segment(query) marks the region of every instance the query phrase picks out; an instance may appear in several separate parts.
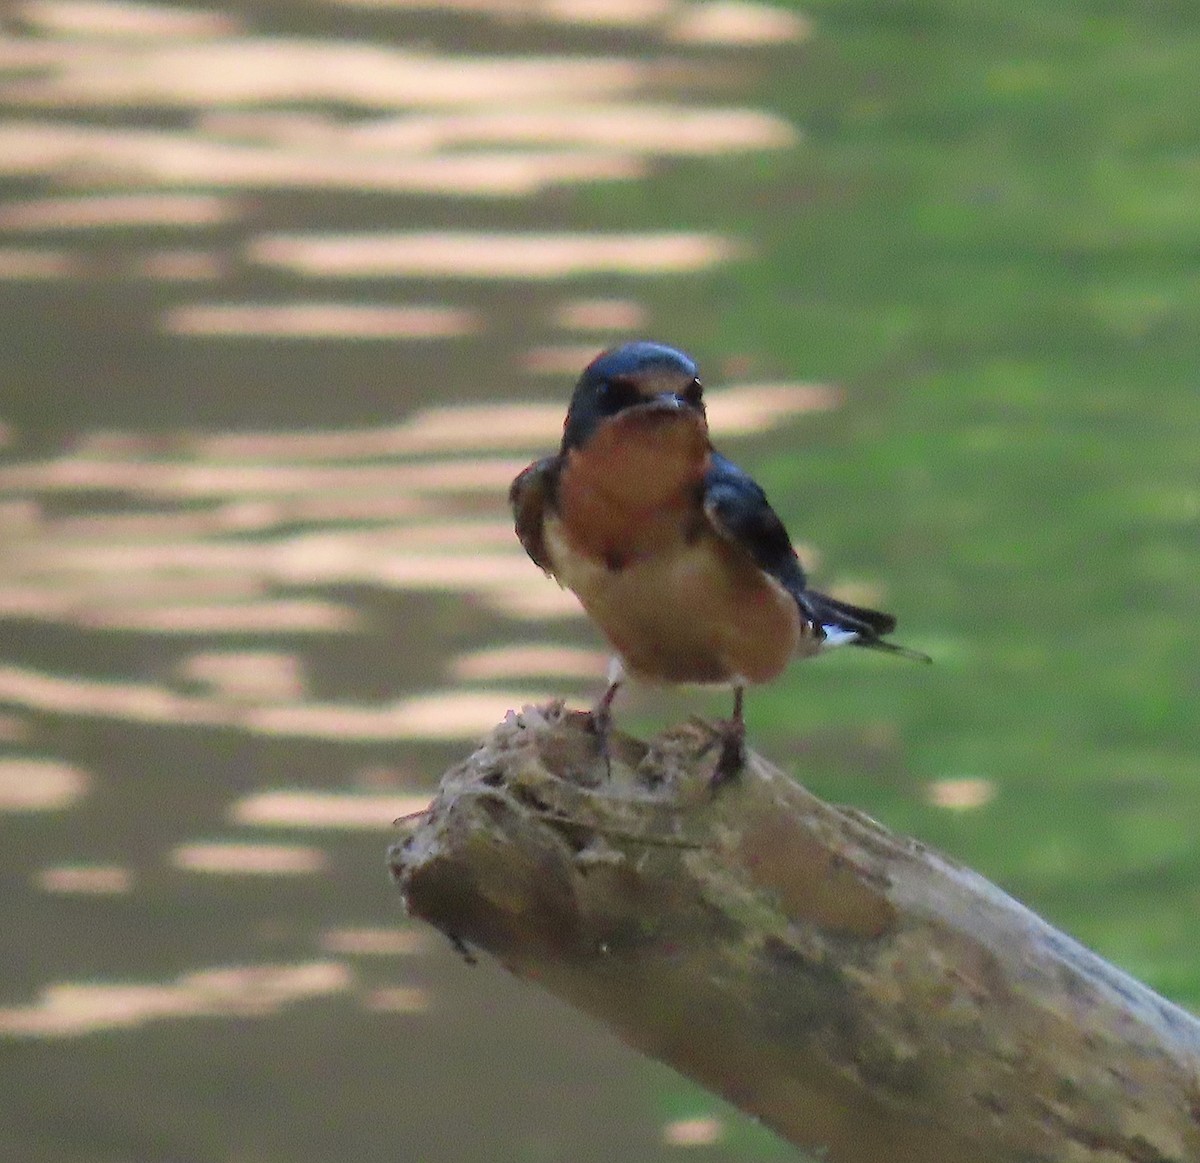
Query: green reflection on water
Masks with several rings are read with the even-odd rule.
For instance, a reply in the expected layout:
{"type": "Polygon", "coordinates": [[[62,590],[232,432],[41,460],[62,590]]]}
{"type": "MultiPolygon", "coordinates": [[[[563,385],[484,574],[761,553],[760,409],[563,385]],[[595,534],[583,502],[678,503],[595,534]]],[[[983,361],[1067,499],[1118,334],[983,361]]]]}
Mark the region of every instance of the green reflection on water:
{"type": "Polygon", "coordinates": [[[847,407],[799,426],[753,467],[792,529],[822,549],[821,579],[877,582],[901,634],[938,659],[928,670],[851,656],[799,667],[748,702],[757,745],[824,796],[852,803],[954,854],[1171,998],[1200,1006],[1200,935],[1191,920],[1200,901],[1200,718],[1195,705],[1200,683],[1200,392],[1199,201],[1194,197],[1200,129],[1187,111],[1200,58],[1200,17],[1182,4],[1129,11],[1119,6],[817,0],[805,6],[819,29],[800,64],[769,77],[774,107],[807,129],[804,145],[694,192],[682,181],[671,193],[706,221],[718,203],[757,240],[759,261],[718,277],[688,305],[697,346],[714,356],[738,352],[776,368],[846,385],[847,407]],[[987,806],[959,814],[932,806],[921,792],[931,778],[986,776],[999,793],[987,806]]]}
{"type": "Polygon", "coordinates": [[[1200,392],[1200,303],[1192,255],[1200,238],[1200,205],[1192,195],[1200,131],[1184,112],[1200,50],[1200,21],[1168,7],[1137,17],[1092,6],[822,3],[812,6],[820,31],[800,67],[777,77],[776,106],[809,130],[805,144],[722,195],[755,225],[762,258],[721,280],[704,344],[847,385],[847,408],[807,423],[754,468],[791,526],[822,549],[821,579],[878,582],[907,639],[937,655],[938,666],[918,672],[877,659],[841,658],[799,668],[749,703],[760,746],[791,767],[821,793],[849,800],[970,862],[1121,964],[1185,1003],[1200,1004],[1200,938],[1185,920],[1200,897],[1200,851],[1193,841],[1200,812],[1200,635],[1194,615],[1200,595],[1200,392]],[[926,780],[966,775],[993,779],[999,794],[988,806],[956,817],[921,797],[926,780]],[[890,753],[860,778],[863,736],[884,727],[890,753]],[[845,734],[846,747],[810,745],[814,735],[845,734]]]}

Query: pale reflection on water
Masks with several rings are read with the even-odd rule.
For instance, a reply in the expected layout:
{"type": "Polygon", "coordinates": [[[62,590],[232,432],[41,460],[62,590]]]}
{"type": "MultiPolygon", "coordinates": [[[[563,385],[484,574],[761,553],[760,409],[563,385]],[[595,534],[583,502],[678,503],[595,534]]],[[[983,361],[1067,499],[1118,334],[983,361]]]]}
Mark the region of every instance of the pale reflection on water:
{"type": "Polygon", "coordinates": [[[165,1019],[268,1016],[295,1002],[351,991],[354,983],[352,968],[342,963],[325,961],[297,965],[224,967],[190,972],[164,984],[57,984],[46,987],[34,1005],[0,1009],[0,1033],[23,1037],[57,1038],[138,1026],[165,1019]]]}
{"type": "Polygon", "coordinates": [[[71,253],[57,249],[0,246],[0,279],[17,281],[50,280],[65,278],[82,273],[82,266],[71,253]]]}
{"type": "Polygon", "coordinates": [[[36,877],[34,882],[38,888],[47,893],[97,895],[123,894],[132,891],[136,878],[130,869],[115,865],[62,865],[43,869],[36,877]]]}
{"type": "Polygon", "coordinates": [[[321,849],[312,846],[212,841],[191,843],[179,846],[170,853],[170,862],[179,869],[205,874],[249,876],[294,876],[320,873],[327,868],[327,859],[321,849]]]}
{"type": "MultiPolygon", "coordinates": [[[[192,8],[186,9],[128,0],[26,0],[15,6],[18,17],[34,28],[44,32],[74,37],[84,37],[98,41],[131,39],[144,40],[185,37],[196,38],[230,34],[243,26],[234,15],[192,8]]],[[[21,46],[35,51],[40,42],[25,43],[21,46]]]]}
{"type": "Polygon", "coordinates": [[[312,829],[389,830],[393,820],[423,811],[430,802],[430,795],[382,795],[284,790],[273,790],[254,794],[235,803],[228,812],[231,822],[246,825],[312,829]]]}
{"type": "Polygon", "coordinates": [[[241,215],[238,204],[229,198],[213,194],[180,195],[146,192],[131,194],[103,194],[15,201],[0,207],[0,229],[23,232],[85,230],[106,227],[147,226],[196,227],[217,225],[234,220],[241,215]]]}
{"type": "Polygon", "coordinates": [[[87,773],[71,765],[53,760],[30,758],[0,757],[0,812],[35,812],[60,810],[74,805],[86,794],[91,780],[87,773]]]}
{"type": "Polygon", "coordinates": [[[163,326],[167,333],[198,336],[257,336],[273,338],[301,338],[313,340],[344,339],[395,339],[400,338],[433,340],[470,334],[479,327],[472,313],[460,309],[434,305],[395,306],[375,304],[325,302],[304,304],[200,303],[172,309],[164,317],[163,326]]]}
{"type": "MultiPolygon", "coordinates": [[[[773,5],[662,0],[450,0],[333,0],[308,6],[185,7],[106,0],[27,0],[8,9],[0,33],[0,294],[0,336],[16,351],[0,406],[0,810],[13,893],[0,910],[17,952],[0,984],[0,1035],[31,1042],[121,1031],[266,1017],[329,998],[406,1024],[433,1018],[435,993],[418,966],[443,965],[443,943],[401,921],[379,864],[393,820],[427,805],[430,777],[513,706],[597,685],[605,663],[572,598],[541,576],[515,542],[504,496],[514,473],[558,443],[570,381],[603,345],[660,328],[672,288],[754,255],[755,241],[658,213],[593,231],[569,206],[580,190],[628,189],[684,165],[698,183],[718,160],[802,148],[802,131],[774,112],[738,103],[755,52],[784,53],[811,33],[801,16],[773,5]],[[190,404],[216,398],[223,420],[199,423],[190,404]],[[537,48],[488,51],[492,29],[537,48]],[[116,415],[109,402],[133,393],[138,406],[116,415]],[[290,367],[285,385],[263,372],[290,367]]],[[[710,417],[720,437],[755,436],[841,403],[833,386],[722,376],[710,370],[710,417]]],[[[113,1148],[121,1157],[310,1158],[308,1142],[281,1151],[210,1143],[188,1122],[171,1149],[113,1148]]],[[[722,1124],[698,1117],[648,1131],[649,1149],[715,1144],[722,1124]]],[[[112,1108],[106,1078],[124,1089],[125,1043],[71,1103],[112,1108]]],[[[410,1043],[405,1097],[427,1108],[425,1047],[410,1043]]],[[[33,1070],[19,1084],[29,1110],[56,1103],[33,1070]]],[[[147,1103],[170,1110],[156,1079],[139,1079],[147,1103]]],[[[396,1067],[390,1040],[373,1069],[396,1067]]],[[[449,1007],[431,1040],[456,1029],[449,1007]]],[[[236,1076],[247,1042],[220,1069],[236,1076]]],[[[62,1129],[48,1128],[33,1143],[58,1143],[62,1129]]],[[[177,1034],[180,1059],[199,1046],[177,1034]]]]}
{"type": "Polygon", "coordinates": [[[736,258],[743,249],[731,240],[711,235],[678,232],[647,234],[517,234],[471,233],[457,231],[338,235],[266,235],[250,243],[248,259],[263,266],[283,269],[316,278],[430,277],[509,280],[556,280],[594,274],[683,274],[712,267],[736,258]]]}

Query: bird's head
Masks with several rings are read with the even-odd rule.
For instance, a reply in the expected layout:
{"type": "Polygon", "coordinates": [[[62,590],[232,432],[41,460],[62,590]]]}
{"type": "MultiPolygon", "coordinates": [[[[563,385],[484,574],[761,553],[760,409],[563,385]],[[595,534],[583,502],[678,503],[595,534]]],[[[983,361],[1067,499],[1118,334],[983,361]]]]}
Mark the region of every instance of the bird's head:
{"type": "Polygon", "coordinates": [[[575,388],[565,421],[562,451],[581,447],[604,421],[628,409],[637,408],[664,412],[689,410],[704,416],[702,389],[695,363],[684,353],[668,346],[648,341],[637,341],[603,352],[585,368],[575,388]]]}

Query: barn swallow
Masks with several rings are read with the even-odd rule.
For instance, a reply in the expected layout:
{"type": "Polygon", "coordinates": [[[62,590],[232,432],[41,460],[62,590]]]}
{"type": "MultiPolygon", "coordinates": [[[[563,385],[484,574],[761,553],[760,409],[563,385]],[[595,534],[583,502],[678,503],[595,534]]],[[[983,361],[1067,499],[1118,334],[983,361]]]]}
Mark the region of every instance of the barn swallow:
{"type": "Polygon", "coordinates": [[[701,384],[693,359],[668,346],[643,340],[605,351],[584,369],[571,398],[559,453],[536,461],[516,477],[509,491],[517,536],[534,564],[574,593],[616,653],[607,689],[591,715],[606,756],[612,702],[626,674],[655,684],[718,684],[733,687],[733,718],[721,724],[722,748],[713,779],[714,786],[738,774],[744,761],[744,687],[776,678],[793,658],[813,656],[837,645],[859,646],[925,661],[928,657],[886,640],[897,622],[891,615],[846,603],[811,589],[784,525],[753,478],[711,447],[701,384]]]}

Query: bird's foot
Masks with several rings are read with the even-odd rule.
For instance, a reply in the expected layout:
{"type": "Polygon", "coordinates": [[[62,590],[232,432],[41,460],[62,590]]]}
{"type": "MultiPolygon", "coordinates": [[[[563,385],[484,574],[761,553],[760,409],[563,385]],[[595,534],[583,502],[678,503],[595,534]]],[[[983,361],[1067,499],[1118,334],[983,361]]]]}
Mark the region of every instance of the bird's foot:
{"type": "Polygon", "coordinates": [[[589,714],[591,730],[597,736],[600,755],[604,762],[606,775],[610,780],[612,775],[611,754],[611,738],[613,725],[612,704],[624,680],[624,675],[618,660],[614,659],[609,669],[609,685],[604,694],[589,714]]]}
{"type": "Polygon", "coordinates": [[[606,776],[611,779],[612,772],[611,765],[611,748],[612,716],[610,707],[602,704],[588,712],[590,729],[597,738],[599,754],[604,763],[606,776]]]}
{"type": "Polygon", "coordinates": [[[720,741],[721,749],[710,782],[710,788],[715,791],[741,775],[746,763],[746,728],[744,716],[744,691],[740,685],[734,689],[734,702],[733,715],[730,719],[719,721],[716,726],[716,741],[720,741]]]}
{"type": "Polygon", "coordinates": [[[716,742],[720,742],[720,749],[715,767],[710,780],[710,789],[715,791],[740,776],[746,764],[746,750],[745,746],[746,730],[744,720],[722,720],[716,724],[716,742]]]}

